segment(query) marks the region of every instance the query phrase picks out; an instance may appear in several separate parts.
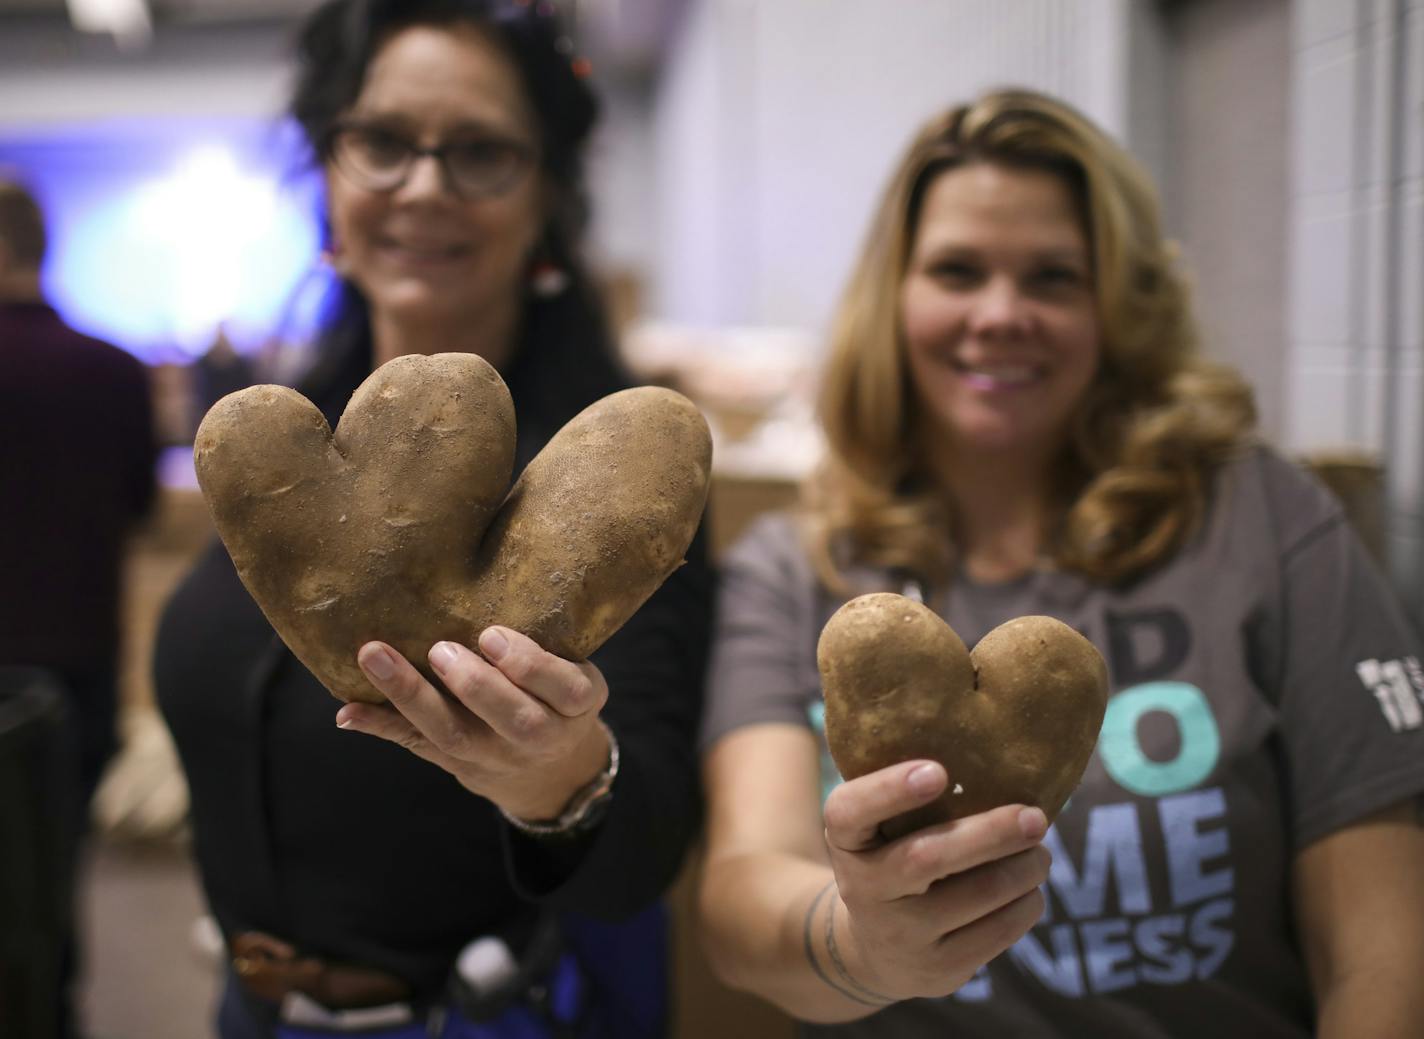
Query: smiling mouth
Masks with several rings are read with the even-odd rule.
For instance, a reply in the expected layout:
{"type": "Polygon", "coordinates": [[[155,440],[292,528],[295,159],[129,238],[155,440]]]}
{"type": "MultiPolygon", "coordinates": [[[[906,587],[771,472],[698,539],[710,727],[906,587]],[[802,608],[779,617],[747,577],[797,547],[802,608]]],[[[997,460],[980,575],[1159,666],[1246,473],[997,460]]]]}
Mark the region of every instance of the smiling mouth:
{"type": "Polygon", "coordinates": [[[457,243],[445,245],[429,244],[419,244],[396,241],[388,241],[382,244],[386,251],[402,259],[419,263],[436,263],[460,259],[471,251],[467,245],[457,243]]]}
{"type": "Polygon", "coordinates": [[[1006,364],[970,363],[954,359],[950,366],[971,387],[984,390],[1007,390],[1031,385],[1043,380],[1044,374],[1042,367],[1025,364],[1006,364]]]}

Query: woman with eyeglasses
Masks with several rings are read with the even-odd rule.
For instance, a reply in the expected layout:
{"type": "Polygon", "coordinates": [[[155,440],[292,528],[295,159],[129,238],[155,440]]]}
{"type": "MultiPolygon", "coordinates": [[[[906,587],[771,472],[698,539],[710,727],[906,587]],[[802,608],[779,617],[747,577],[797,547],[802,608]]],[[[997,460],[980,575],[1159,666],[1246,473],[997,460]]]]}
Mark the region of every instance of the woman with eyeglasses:
{"type": "MultiPolygon", "coordinates": [[[[155,661],[158,694],[191,784],[194,848],[206,893],[232,957],[218,1022],[222,1039],[346,1033],[386,1037],[657,1036],[664,1026],[663,929],[657,903],[700,819],[693,744],[706,650],[710,583],[700,534],[685,564],[589,663],[556,659],[519,633],[493,627],[470,647],[434,645],[429,663],[463,699],[489,702],[490,715],[534,707],[546,718],[538,739],[507,737],[472,710],[450,718],[449,701],[379,643],[362,647],[361,667],[395,705],[337,704],[276,636],[239,582],[226,552],[216,543],[174,594],[161,626],[155,661]]],[[[320,340],[317,364],[299,387],[335,422],[353,391],[374,367],[403,354],[467,350],[493,363],[511,390],[518,419],[517,469],[584,406],[629,384],[615,359],[603,310],[577,249],[586,214],[581,164],[597,105],[550,4],[497,0],[332,0],[311,15],[300,36],[300,73],[290,106],[325,174],[329,259],[341,278],[341,298],[320,340]]]]}

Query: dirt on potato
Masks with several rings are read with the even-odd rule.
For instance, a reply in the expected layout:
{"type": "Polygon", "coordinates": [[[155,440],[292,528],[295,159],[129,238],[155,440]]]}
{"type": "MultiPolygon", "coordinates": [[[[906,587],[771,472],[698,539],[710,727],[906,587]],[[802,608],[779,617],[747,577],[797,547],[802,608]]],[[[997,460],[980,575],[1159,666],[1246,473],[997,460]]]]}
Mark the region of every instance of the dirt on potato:
{"type": "Polygon", "coordinates": [[[199,481],[220,535],[246,587],[293,652],[341,700],[383,701],[354,662],[359,645],[376,638],[391,644],[433,679],[424,660],[431,644],[443,639],[473,646],[483,628],[496,623],[521,631],[558,656],[581,660],[608,639],[681,563],[704,510],[710,480],[711,438],[698,409],[674,391],[649,387],[618,392],[588,407],[553,438],[510,489],[516,419],[508,391],[492,366],[474,354],[399,357],[376,370],[354,394],[333,435],[317,408],[295,391],[275,386],[251,387],[221,399],[203,420],[194,447],[199,481]]]}
{"type": "Polygon", "coordinates": [[[950,779],[946,792],[930,805],[888,821],[882,828],[888,837],[1010,803],[1040,806],[1051,822],[1079,782],[1096,743],[1107,700],[1107,668],[1095,647],[1071,627],[1044,615],[1016,618],[992,630],[970,653],[952,628],[925,606],[893,593],[876,593],[851,600],[828,621],[819,639],[818,658],[825,700],[827,741],[836,766],[847,780],[910,759],[941,761],[950,779]]]}

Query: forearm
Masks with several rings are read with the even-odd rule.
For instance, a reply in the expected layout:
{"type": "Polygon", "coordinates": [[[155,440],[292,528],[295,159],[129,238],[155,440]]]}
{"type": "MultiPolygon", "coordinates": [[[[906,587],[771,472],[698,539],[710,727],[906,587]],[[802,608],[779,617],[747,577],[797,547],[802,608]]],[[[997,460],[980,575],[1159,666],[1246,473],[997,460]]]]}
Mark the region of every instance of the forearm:
{"type": "Polygon", "coordinates": [[[1316,1039],[1381,1039],[1409,1035],[1424,1035],[1424,990],[1420,989],[1417,979],[1403,976],[1401,971],[1386,967],[1376,971],[1360,971],[1332,986],[1320,995],[1316,1039]]]}
{"type": "Polygon", "coordinates": [[[705,944],[712,967],[724,984],[765,998],[799,1020],[828,1023],[858,1020],[887,1006],[891,1001],[863,987],[856,978],[855,950],[846,946],[845,917],[829,866],[787,854],[764,853],[728,858],[709,864],[702,884],[700,903],[705,944]]]}
{"type": "Polygon", "coordinates": [[[1293,865],[1294,899],[1304,958],[1310,973],[1317,1006],[1317,1035],[1324,1039],[1424,1035],[1424,994],[1417,982],[1424,969],[1424,889],[1418,880],[1424,868],[1424,839],[1413,798],[1391,806],[1323,838],[1299,852],[1293,865]]]}

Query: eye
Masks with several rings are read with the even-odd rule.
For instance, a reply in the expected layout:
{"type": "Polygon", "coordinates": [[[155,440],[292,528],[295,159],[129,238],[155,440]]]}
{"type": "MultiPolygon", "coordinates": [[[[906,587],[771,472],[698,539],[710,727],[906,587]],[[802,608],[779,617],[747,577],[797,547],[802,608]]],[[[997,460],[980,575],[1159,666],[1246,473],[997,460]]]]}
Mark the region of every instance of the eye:
{"type": "Polygon", "coordinates": [[[455,170],[463,172],[481,172],[491,170],[502,170],[519,160],[522,150],[512,142],[492,138],[476,140],[453,142],[446,147],[447,160],[455,170]]]}
{"type": "Polygon", "coordinates": [[[1032,286],[1049,291],[1069,291],[1086,285],[1087,279],[1083,272],[1073,267],[1064,265],[1050,265],[1038,269],[1030,275],[1029,282],[1032,286]]]}
{"type": "Polygon", "coordinates": [[[928,267],[928,273],[939,282],[954,286],[967,286],[975,283],[982,278],[982,271],[978,265],[970,261],[959,259],[944,259],[931,263],[928,267]]]}
{"type": "Polygon", "coordinates": [[[390,131],[373,127],[353,127],[344,132],[342,143],[350,156],[368,168],[381,169],[401,165],[411,153],[411,144],[399,135],[390,131]]]}

